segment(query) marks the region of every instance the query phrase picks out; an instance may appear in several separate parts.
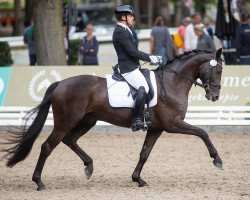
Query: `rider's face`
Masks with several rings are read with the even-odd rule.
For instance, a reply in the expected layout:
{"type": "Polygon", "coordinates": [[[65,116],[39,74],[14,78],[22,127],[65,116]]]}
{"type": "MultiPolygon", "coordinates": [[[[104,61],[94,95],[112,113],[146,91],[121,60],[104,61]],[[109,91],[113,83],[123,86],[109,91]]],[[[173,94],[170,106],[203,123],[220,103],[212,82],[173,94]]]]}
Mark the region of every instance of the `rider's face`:
{"type": "Polygon", "coordinates": [[[128,27],[132,27],[134,23],[134,16],[132,15],[127,15],[127,19],[128,27]]]}

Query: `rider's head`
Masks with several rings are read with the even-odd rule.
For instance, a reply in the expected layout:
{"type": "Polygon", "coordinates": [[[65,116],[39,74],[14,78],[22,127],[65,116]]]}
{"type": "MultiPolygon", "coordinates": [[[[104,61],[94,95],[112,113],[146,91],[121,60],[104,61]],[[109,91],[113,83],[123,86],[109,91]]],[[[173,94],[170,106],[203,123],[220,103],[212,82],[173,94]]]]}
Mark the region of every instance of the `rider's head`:
{"type": "Polygon", "coordinates": [[[129,5],[119,5],[115,10],[115,15],[116,19],[120,22],[125,22],[129,27],[133,26],[134,16],[134,9],[129,5]]]}

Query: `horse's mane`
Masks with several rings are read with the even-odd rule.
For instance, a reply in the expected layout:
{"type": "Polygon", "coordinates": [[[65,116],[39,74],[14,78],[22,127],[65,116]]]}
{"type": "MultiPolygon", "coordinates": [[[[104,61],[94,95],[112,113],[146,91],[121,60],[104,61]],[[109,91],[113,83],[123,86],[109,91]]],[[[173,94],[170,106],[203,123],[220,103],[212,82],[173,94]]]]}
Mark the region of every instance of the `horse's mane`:
{"type": "Polygon", "coordinates": [[[163,69],[164,67],[172,63],[177,60],[182,59],[182,58],[187,56],[193,53],[197,54],[198,53],[214,53],[214,52],[206,50],[200,50],[194,49],[196,50],[186,51],[182,54],[174,56],[174,59],[168,60],[167,60],[166,64],[162,65],[161,65],[157,68],[155,70],[163,69]]]}

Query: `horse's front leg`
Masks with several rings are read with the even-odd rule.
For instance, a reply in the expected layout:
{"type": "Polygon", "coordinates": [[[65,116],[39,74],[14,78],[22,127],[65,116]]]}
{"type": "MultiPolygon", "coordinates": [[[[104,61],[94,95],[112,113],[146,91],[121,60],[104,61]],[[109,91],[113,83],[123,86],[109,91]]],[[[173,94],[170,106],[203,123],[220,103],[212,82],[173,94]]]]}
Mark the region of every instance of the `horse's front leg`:
{"type": "Polygon", "coordinates": [[[222,165],[222,161],[218,154],[218,153],[211,141],[207,133],[207,132],[202,129],[189,124],[179,119],[180,120],[176,120],[173,125],[173,130],[170,131],[172,132],[194,135],[200,137],[204,142],[209,152],[210,156],[210,157],[214,158],[213,162],[215,166],[219,168],[219,169],[223,169],[222,165]]]}
{"type": "Polygon", "coordinates": [[[140,154],[140,158],[138,163],[132,175],[132,179],[133,181],[138,183],[139,185],[139,187],[147,186],[148,185],[145,181],[141,179],[140,175],[143,167],[148,158],[151,151],[155,143],[160,136],[162,132],[163,131],[157,132],[148,131],[146,137],[140,154]]]}

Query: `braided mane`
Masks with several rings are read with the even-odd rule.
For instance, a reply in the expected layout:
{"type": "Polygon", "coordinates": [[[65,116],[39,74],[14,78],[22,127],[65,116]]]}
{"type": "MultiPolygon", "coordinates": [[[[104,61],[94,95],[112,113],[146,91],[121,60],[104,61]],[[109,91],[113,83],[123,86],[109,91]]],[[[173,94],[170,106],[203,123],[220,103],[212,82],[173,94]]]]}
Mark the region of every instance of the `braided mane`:
{"type": "Polygon", "coordinates": [[[164,67],[174,62],[175,60],[182,59],[182,58],[187,56],[193,53],[214,53],[216,53],[211,51],[205,50],[200,50],[194,49],[196,50],[186,51],[182,54],[175,56],[174,59],[168,60],[167,60],[166,64],[162,65],[161,65],[157,68],[154,70],[164,69],[164,67]]]}

